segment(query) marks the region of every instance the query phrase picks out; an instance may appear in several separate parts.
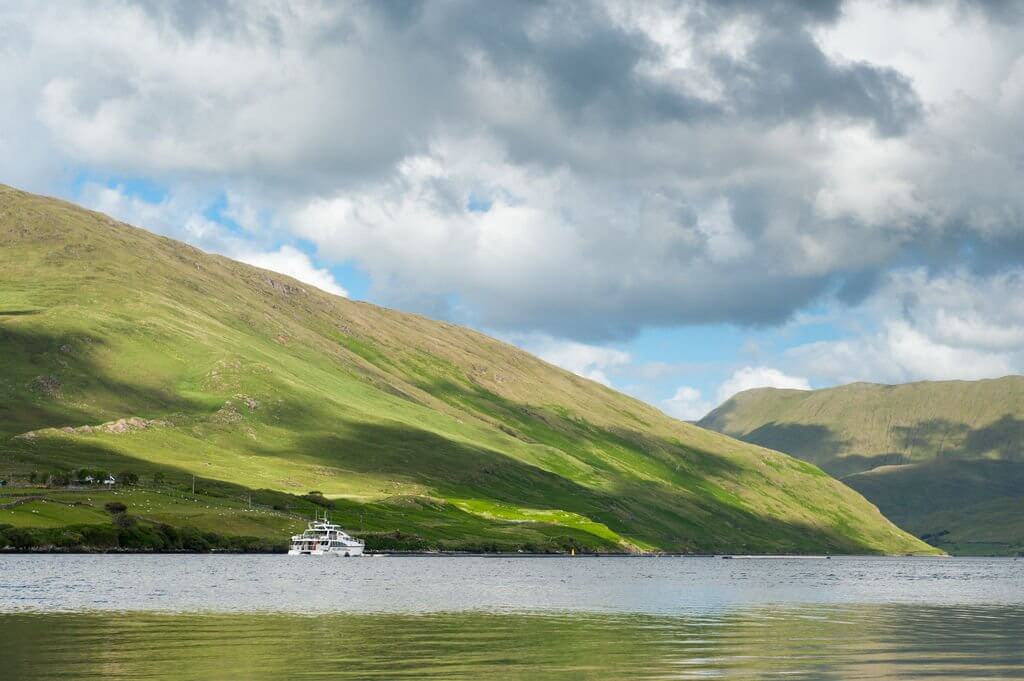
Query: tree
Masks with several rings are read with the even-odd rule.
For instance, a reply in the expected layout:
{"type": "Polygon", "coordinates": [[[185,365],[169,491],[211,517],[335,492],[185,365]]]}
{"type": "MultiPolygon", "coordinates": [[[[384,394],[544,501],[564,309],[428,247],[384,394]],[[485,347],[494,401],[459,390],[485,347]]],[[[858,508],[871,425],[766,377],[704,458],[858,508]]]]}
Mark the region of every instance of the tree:
{"type": "Polygon", "coordinates": [[[157,486],[163,484],[165,477],[163,473],[158,471],[152,475],[153,480],[153,484],[157,486]]]}
{"type": "Polygon", "coordinates": [[[127,507],[123,502],[107,502],[104,507],[106,511],[114,515],[123,514],[127,509],[127,507]]]}
{"type": "Polygon", "coordinates": [[[118,513],[113,516],[113,523],[116,528],[123,530],[127,530],[132,528],[138,523],[136,518],[125,513],[118,513]]]}
{"type": "Polygon", "coordinates": [[[139,480],[139,475],[131,471],[126,470],[120,472],[117,476],[118,481],[123,485],[128,486],[133,486],[137,484],[139,480]]]}
{"type": "Polygon", "coordinates": [[[318,490],[313,490],[302,497],[324,508],[334,508],[334,502],[324,497],[322,492],[318,490]]]}

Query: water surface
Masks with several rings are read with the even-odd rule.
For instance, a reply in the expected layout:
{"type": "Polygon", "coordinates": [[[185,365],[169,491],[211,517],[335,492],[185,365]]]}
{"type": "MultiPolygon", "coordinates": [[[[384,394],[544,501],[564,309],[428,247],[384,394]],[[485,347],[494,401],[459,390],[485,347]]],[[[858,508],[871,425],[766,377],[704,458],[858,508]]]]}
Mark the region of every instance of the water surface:
{"type": "Polygon", "coordinates": [[[1009,559],[940,559],[468,558],[391,557],[354,559],[270,556],[10,556],[0,556],[0,676],[21,679],[132,679],[427,678],[618,679],[761,678],[835,679],[912,678],[1024,678],[1024,561],[1009,559]]]}

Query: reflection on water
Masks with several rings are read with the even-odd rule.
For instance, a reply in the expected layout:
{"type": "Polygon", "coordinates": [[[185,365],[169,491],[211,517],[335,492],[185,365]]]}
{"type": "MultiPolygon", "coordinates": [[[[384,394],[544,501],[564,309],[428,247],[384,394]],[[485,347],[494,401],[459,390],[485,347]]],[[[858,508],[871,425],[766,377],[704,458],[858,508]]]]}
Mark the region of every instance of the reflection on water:
{"type": "Polygon", "coordinates": [[[448,679],[505,678],[658,679],[787,677],[800,679],[959,678],[1024,677],[1024,614],[1003,606],[966,608],[869,605],[754,609],[704,617],[564,613],[556,614],[437,613],[421,615],[373,614],[304,616],[273,614],[212,615],[137,613],[0,615],[0,659],[8,679],[125,679],[444,678],[448,679]]]}
{"type": "Polygon", "coordinates": [[[1024,678],[1024,561],[848,559],[831,560],[557,559],[474,559],[288,560],[283,557],[123,556],[0,556],[0,679],[265,679],[302,678],[591,679],[787,678],[812,679],[1024,678]]]}

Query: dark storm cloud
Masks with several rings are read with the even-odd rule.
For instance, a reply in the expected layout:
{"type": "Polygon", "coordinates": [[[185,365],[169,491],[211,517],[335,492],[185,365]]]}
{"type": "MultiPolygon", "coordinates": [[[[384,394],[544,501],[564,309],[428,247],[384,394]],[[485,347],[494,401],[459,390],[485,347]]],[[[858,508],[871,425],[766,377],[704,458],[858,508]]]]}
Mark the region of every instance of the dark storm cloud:
{"type": "Polygon", "coordinates": [[[903,133],[908,125],[920,116],[921,105],[908,80],[892,69],[882,69],[865,64],[835,65],[828,60],[808,33],[802,30],[784,31],[773,29],[762,34],[751,54],[749,63],[733,63],[720,60],[716,72],[723,81],[730,84],[730,95],[739,108],[751,116],[778,122],[805,117],[813,114],[857,118],[872,121],[882,135],[897,135],[903,133]]]}
{"type": "Polygon", "coordinates": [[[782,121],[819,113],[871,120],[888,135],[898,133],[920,113],[920,105],[907,80],[894,71],[865,64],[839,65],[832,63],[807,32],[810,25],[836,19],[839,3],[749,3],[700,5],[698,31],[708,30],[740,16],[756,16],[761,30],[751,54],[740,61],[718,56],[710,61],[711,77],[722,83],[728,95],[725,102],[713,103],[683,92],[674,84],[654,82],[638,69],[644,61],[658,61],[661,49],[643,32],[616,24],[600,3],[502,3],[483,13],[475,3],[451,3],[431,6],[433,17],[417,11],[403,17],[416,16],[402,25],[402,39],[427,42],[453,64],[464,57],[467,45],[484,52],[501,73],[541,78],[562,113],[574,122],[587,115],[593,120],[640,126],[663,120],[689,122],[701,118],[731,116],[782,121]],[[427,30],[421,35],[410,28],[417,21],[427,22],[427,30]],[[538,24],[551,26],[550,30],[535,30],[538,24]]]}
{"type": "MultiPolygon", "coordinates": [[[[611,297],[592,302],[592,309],[580,316],[579,299],[560,295],[543,300],[527,296],[506,299],[500,306],[480,306],[484,313],[474,320],[487,327],[514,330],[537,331],[588,342],[622,341],[631,338],[640,327],[672,327],[680,324],[680,311],[685,310],[687,323],[710,324],[739,324],[756,327],[772,326],[786,321],[794,311],[800,309],[828,290],[831,279],[765,275],[749,268],[744,270],[731,270],[725,277],[704,271],[703,276],[690,276],[675,282],[670,296],[665,296],[666,286],[619,290],[611,297]],[[710,284],[702,287],[701,278],[710,284]],[[757,304],[751,305],[751,298],[756,298],[757,304]]],[[[443,314],[457,317],[460,311],[449,308],[443,314]]],[[[572,287],[574,282],[566,281],[565,286],[572,287]]],[[[435,305],[434,313],[443,309],[435,305]]],[[[473,300],[472,292],[466,298],[473,300]]]]}

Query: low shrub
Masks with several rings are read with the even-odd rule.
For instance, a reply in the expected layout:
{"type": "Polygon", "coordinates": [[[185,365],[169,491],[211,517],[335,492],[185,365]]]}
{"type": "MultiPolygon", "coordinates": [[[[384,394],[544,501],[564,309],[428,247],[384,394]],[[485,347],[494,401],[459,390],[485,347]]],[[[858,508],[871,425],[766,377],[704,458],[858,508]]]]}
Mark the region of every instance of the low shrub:
{"type": "Polygon", "coordinates": [[[312,491],[301,497],[321,507],[331,509],[335,508],[334,502],[324,497],[321,491],[312,491]]]}

